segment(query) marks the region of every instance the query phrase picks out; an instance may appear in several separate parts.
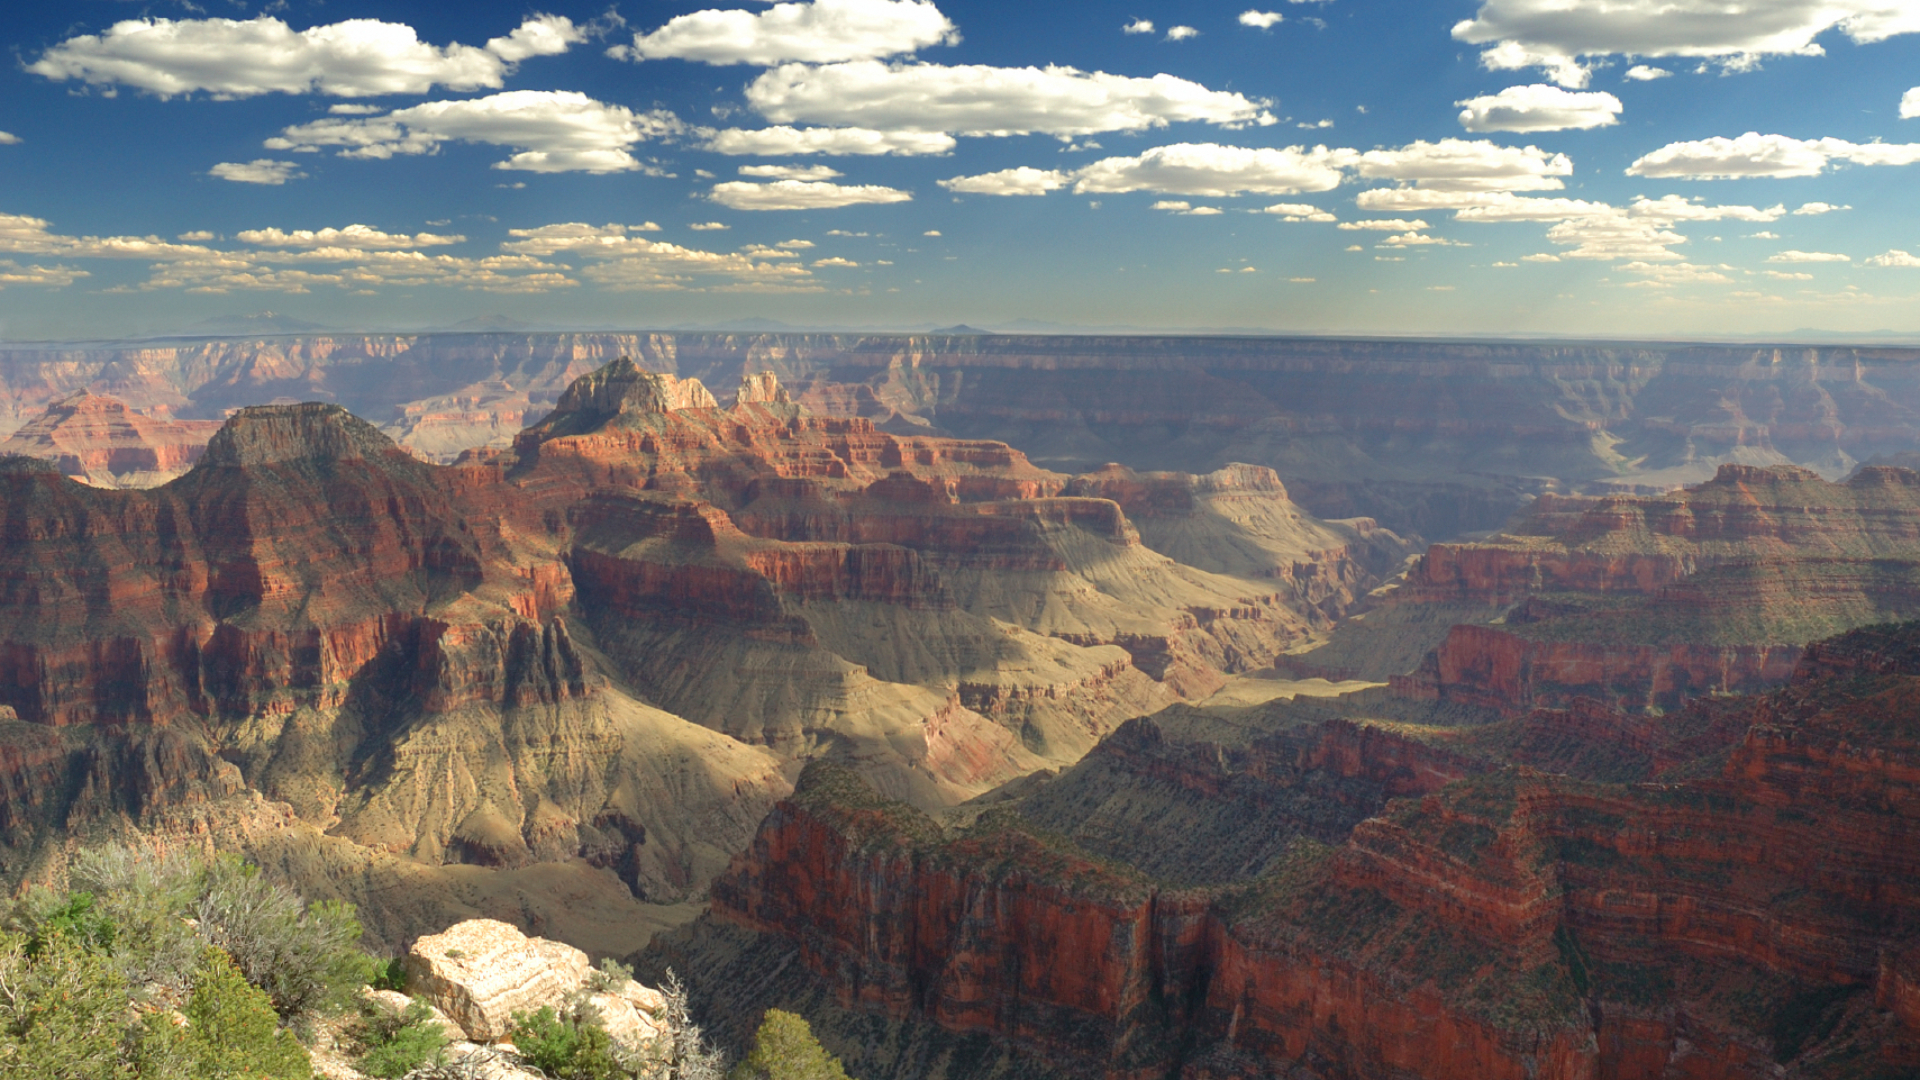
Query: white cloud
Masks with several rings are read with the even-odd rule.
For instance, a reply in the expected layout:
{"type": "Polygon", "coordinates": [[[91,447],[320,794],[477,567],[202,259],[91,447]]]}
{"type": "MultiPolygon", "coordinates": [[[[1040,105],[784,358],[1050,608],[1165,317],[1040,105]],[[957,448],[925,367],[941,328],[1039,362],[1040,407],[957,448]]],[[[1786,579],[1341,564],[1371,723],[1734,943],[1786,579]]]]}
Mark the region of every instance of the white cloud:
{"type": "Polygon", "coordinates": [[[1431,226],[1423,220],[1391,219],[1374,219],[1340,223],[1338,229],[1350,231],[1363,230],[1401,232],[1424,230],[1431,226]]]}
{"type": "Polygon", "coordinates": [[[693,231],[724,231],[730,229],[730,225],[719,222],[706,222],[689,224],[688,228],[693,231]]]}
{"type": "Polygon", "coordinates": [[[957,143],[952,136],[940,132],[880,131],[863,128],[817,128],[799,129],[789,126],[776,126],[758,130],[728,129],[714,132],[702,149],[734,156],[793,156],[811,154],[834,156],[859,155],[940,155],[950,152],[957,143]]]}
{"type": "Polygon", "coordinates": [[[1201,32],[1195,27],[1183,25],[1177,25],[1170,28],[1165,35],[1165,41],[1181,41],[1199,36],[1201,32]]]}
{"type": "Polygon", "coordinates": [[[89,272],[63,266],[50,267],[38,265],[22,266],[12,260],[0,260],[0,287],[23,285],[62,287],[72,284],[77,279],[90,276],[89,272]]]}
{"type": "Polygon", "coordinates": [[[1752,234],[1748,234],[1747,238],[1757,239],[1774,240],[1780,239],[1779,235],[1769,230],[1764,230],[1752,234]]]}
{"type": "Polygon", "coordinates": [[[270,159],[256,159],[250,162],[242,163],[225,162],[216,164],[209,170],[209,175],[229,181],[274,186],[284,185],[290,179],[304,178],[305,174],[297,171],[298,167],[295,163],[270,159]]]}
{"type": "Polygon", "coordinates": [[[576,26],[566,17],[551,15],[537,15],[526,18],[520,26],[505,36],[489,40],[485,49],[511,64],[536,56],[560,55],[568,51],[569,45],[585,41],[588,35],[576,26]]]}
{"type": "Polygon", "coordinates": [[[958,193],[1009,196],[1023,196],[1042,195],[1065,186],[1071,180],[1071,174],[1053,170],[1043,170],[1025,166],[980,175],[955,177],[937,182],[939,186],[958,193]]]}
{"type": "Polygon", "coordinates": [[[1216,207],[1205,206],[1195,207],[1189,202],[1184,200],[1160,200],[1152,204],[1151,209],[1164,211],[1184,216],[1213,216],[1222,215],[1224,211],[1216,207]]]}
{"type": "Polygon", "coordinates": [[[604,104],[578,92],[520,90],[469,100],[429,102],[377,117],[320,120],[289,128],[265,145],[270,149],[312,152],[323,146],[342,146],[341,157],[383,159],[398,155],[434,153],[447,140],[507,146],[518,151],[494,168],[549,173],[576,171],[605,174],[643,168],[627,148],[644,139],[676,133],[683,129],[672,113],[660,110],[639,115],[622,106],[604,104]]]}
{"type": "Polygon", "coordinates": [[[876,185],[841,185],[825,182],[783,180],[768,184],[759,184],[744,182],[727,182],[714,185],[712,199],[735,210],[806,210],[835,208],[859,204],[887,204],[911,201],[911,194],[898,189],[876,185]]]}
{"type": "Polygon", "coordinates": [[[1920,268],[1920,258],[1904,250],[1894,249],[1877,256],[1873,256],[1863,260],[1865,265],[1879,267],[1902,268],[1920,268]]]}
{"type": "MultiPolygon", "coordinates": [[[[1787,272],[1768,270],[1762,272],[1763,276],[1776,280],[1810,281],[1815,279],[1813,274],[1801,272],[1787,272]]],[[[1867,262],[1872,263],[1871,259],[1867,262]]]]}
{"type": "MultiPolygon", "coordinates": [[[[1536,198],[1515,196],[1507,193],[1493,193],[1469,205],[1454,207],[1456,220],[1483,223],[1535,222],[1556,222],[1571,218],[1613,214],[1617,210],[1607,203],[1565,198],[1536,198]]],[[[1402,208],[1373,205],[1386,200],[1371,198],[1377,192],[1365,192],[1362,197],[1363,209],[1398,209],[1402,208]]],[[[1402,193],[1389,191],[1385,194],[1397,195],[1402,193]]]]}
{"type": "Polygon", "coordinates": [[[1241,25],[1261,29],[1268,29],[1284,20],[1284,16],[1278,12],[1264,12],[1254,9],[1250,9],[1238,15],[1237,22],[1241,25]]]}
{"type": "Polygon", "coordinates": [[[1713,179],[1760,177],[1786,178],[1818,176],[1835,160],[1864,165],[1902,165],[1920,162],[1920,144],[1857,144],[1837,139],[1801,140],[1777,134],[1762,135],[1751,131],[1736,138],[1716,137],[1696,141],[1672,143],[1639,158],[1630,165],[1626,174],[1656,178],[1713,179]]]}
{"type": "Polygon", "coordinates": [[[1619,99],[1609,92],[1571,92],[1544,83],[1509,87],[1496,94],[1479,96],[1454,103],[1464,107],[1458,120],[1466,130],[1474,132],[1512,131],[1517,132],[1555,131],[1570,129],[1587,129],[1614,125],[1623,107],[1619,99]]]}
{"type": "Polygon", "coordinates": [[[1607,3],[1571,3],[1566,0],[1485,0],[1474,19],[1462,21],[1451,31],[1457,40],[1491,46],[1482,52],[1482,65],[1495,70],[1540,67],[1562,86],[1584,87],[1591,67],[1580,59],[1621,55],[1648,57],[1682,56],[1717,59],[1738,71],[1769,55],[1821,55],[1816,36],[1837,27],[1859,44],[1920,30],[1920,7],[1906,0],[1770,0],[1760,4],[1731,3],[1726,0],[1611,0],[1607,3]]]}
{"type": "Polygon", "coordinates": [[[921,235],[928,237],[940,237],[944,234],[939,230],[933,229],[931,230],[927,230],[921,235]]]}
{"type": "Polygon", "coordinates": [[[492,39],[484,49],[455,44],[442,48],[420,41],[411,26],[372,19],[353,19],[296,32],[279,19],[263,15],[250,20],[214,19],[193,20],[143,19],[119,21],[102,34],[76,36],[49,49],[26,69],[54,80],[78,79],[94,85],[127,85],[165,97],[203,91],[220,98],[240,98],[275,92],[353,97],[426,93],[437,84],[455,90],[498,88],[516,60],[560,52],[585,36],[562,16],[534,16],[506,37],[492,39]]]}
{"type": "Polygon", "coordinates": [[[1397,150],[1373,150],[1360,155],[1358,169],[1363,178],[1413,181],[1418,187],[1439,191],[1509,191],[1561,189],[1564,185],[1558,177],[1572,175],[1572,162],[1565,154],[1550,154],[1530,145],[1524,148],[1502,146],[1483,140],[1448,139],[1435,142],[1417,141],[1397,150]]]}
{"type": "Polygon", "coordinates": [[[1765,208],[1737,205],[1706,205],[1692,202],[1678,195],[1667,195],[1656,201],[1637,196],[1627,209],[1634,217],[1672,221],[1714,221],[1729,220],[1751,222],[1770,222],[1778,220],[1788,213],[1783,205],[1765,208]]]}
{"type": "Polygon", "coordinates": [[[861,264],[855,261],[836,256],[815,260],[811,265],[817,268],[825,267],[856,268],[861,264]]]}
{"type": "Polygon", "coordinates": [[[1253,212],[1280,216],[1284,221],[1292,223],[1310,222],[1317,223],[1329,223],[1337,220],[1333,214],[1309,204],[1280,203],[1271,205],[1253,212]]]}
{"type": "Polygon", "coordinates": [[[1418,232],[1408,232],[1384,238],[1379,247],[1398,248],[1418,246],[1471,246],[1466,244],[1418,232]]]}
{"type": "Polygon", "coordinates": [[[1324,191],[1337,187],[1343,178],[1342,168],[1353,164],[1360,156],[1353,150],[1298,147],[1253,149],[1212,144],[1181,143],[1150,149],[1135,157],[1111,157],[1093,163],[1074,173],[1076,193],[1114,193],[1142,191],[1179,195],[1225,197],[1247,192],[1259,194],[1289,194],[1324,191]]]}
{"type": "Polygon", "coordinates": [[[1225,125],[1275,122],[1262,103],[1236,93],[1209,90],[1200,84],[1166,74],[1137,78],[1058,67],[1001,68],[982,65],[887,64],[863,61],[821,66],[785,65],[762,74],[745,91],[750,106],[776,124],[813,123],[891,131],[912,131],[1004,136],[1037,132],[1059,136],[1141,130],[1181,121],[1202,121],[1225,125]]]}
{"type": "Polygon", "coordinates": [[[1624,78],[1635,81],[1652,81],[1669,77],[1673,74],[1668,70],[1642,64],[1629,67],[1624,74],[1624,78]]]}
{"type": "Polygon", "coordinates": [[[183,241],[194,242],[202,242],[214,240],[216,236],[213,232],[205,230],[196,230],[180,234],[176,238],[183,241]]]}
{"type": "Polygon", "coordinates": [[[383,107],[378,105],[341,103],[332,105],[328,109],[329,114],[348,116],[362,116],[379,114],[387,110],[383,107]]]}
{"type": "MultiPolygon", "coordinates": [[[[304,248],[341,247],[366,250],[407,249],[461,243],[465,236],[422,233],[412,235],[392,234],[361,224],[353,224],[343,228],[285,231],[276,227],[238,232],[235,238],[242,242],[259,246],[304,248]]],[[[210,233],[196,233],[181,239],[212,240],[210,233]]]]}
{"type": "Polygon", "coordinates": [[[1562,258],[1604,261],[1630,259],[1645,263],[1681,260],[1681,256],[1669,250],[1672,246],[1685,243],[1687,239],[1656,221],[1636,220],[1610,206],[1609,212],[1564,220],[1550,227],[1546,236],[1549,242],[1573,249],[1562,253],[1562,258]]]}
{"type": "Polygon", "coordinates": [[[1908,119],[1920,117],[1920,86],[1907,90],[1902,96],[1899,107],[1899,114],[1902,119],[1908,119]]]}
{"type": "Polygon", "coordinates": [[[958,42],[957,28],[930,0],[813,0],[799,3],[777,3],[762,12],[710,9],[676,17],[652,33],[636,34],[633,45],[615,52],[636,59],[680,58],[720,65],[744,64],[771,65],[793,61],[817,63],[872,59],[912,52],[923,47],[958,42]]]}
{"type": "Polygon", "coordinates": [[[1844,254],[1793,250],[1785,250],[1770,256],[1766,261],[1770,263],[1830,263],[1851,262],[1850,257],[1844,254]]]}
{"type": "Polygon", "coordinates": [[[1792,212],[1795,216],[1816,216],[1832,212],[1850,210],[1850,206],[1830,204],[1823,202],[1808,202],[1792,212]]]}
{"type": "Polygon", "coordinates": [[[619,290],[679,291],[699,286],[718,291],[807,292],[821,289],[805,267],[792,263],[757,261],[748,253],[714,253],[634,236],[626,227],[616,224],[594,226],[581,223],[564,223],[529,229],[511,229],[502,249],[537,258],[571,253],[592,261],[584,275],[604,287],[619,290]]]}
{"type": "Polygon", "coordinates": [[[1644,280],[1627,285],[1645,287],[1662,288],[1685,284],[1731,284],[1732,279],[1712,268],[1683,262],[1660,264],[1636,261],[1622,264],[1617,269],[1641,275],[1644,280]]]}
{"type": "Polygon", "coordinates": [[[1150,20],[1142,18],[1135,18],[1121,27],[1123,34],[1135,35],[1150,34],[1155,33],[1155,24],[1150,20]]]}
{"type": "Polygon", "coordinates": [[[803,166],[773,165],[741,166],[738,171],[741,175],[760,178],[815,181],[829,180],[841,177],[843,173],[825,165],[803,166]]]}
{"type": "Polygon", "coordinates": [[[17,136],[8,132],[0,131],[0,145],[16,145],[24,141],[17,136]]]}

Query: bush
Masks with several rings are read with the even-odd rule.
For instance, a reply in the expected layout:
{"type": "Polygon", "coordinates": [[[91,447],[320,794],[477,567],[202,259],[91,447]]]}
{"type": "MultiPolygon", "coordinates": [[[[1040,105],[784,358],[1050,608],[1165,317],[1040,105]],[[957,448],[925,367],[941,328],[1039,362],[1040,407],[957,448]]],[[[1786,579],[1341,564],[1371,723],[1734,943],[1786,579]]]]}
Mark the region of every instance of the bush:
{"type": "Polygon", "coordinates": [[[630,1073],[616,1060],[612,1038],[594,1016],[580,1016],[573,1011],[558,1013],[551,1007],[544,1006],[535,1013],[514,1013],[508,1039],[527,1062],[558,1080],[626,1080],[630,1073]]]}
{"type": "Polygon", "coordinates": [[[357,948],[362,931],[351,905],[337,902],[318,902],[306,907],[292,890],[265,880],[255,866],[225,855],[207,866],[204,885],[192,910],[203,939],[227,953],[250,984],[265,990],[280,1016],[295,1020],[317,1012],[338,1010],[350,1004],[353,994],[373,975],[371,959],[357,948]]]}
{"type": "Polygon", "coordinates": [[[373,974],[367,984],[374,990],[405,993],[408,989],[404,957],[394,957],[386,960],[373,962],[373,974]]]}
{"type": "Polygon", "coordinates": [[[372,1002],[363,1002],[355,1034],[362,1048],[356,1065],[362,1073],[384,1080],[399,1080],[420,1066],[444,1064],[447,1041],[444,1028],[433,1020],[430,1008],[424,1002],[412,1001],[404,1012],[397,1014],[372,1002]]]}
{"type": "Polygon", "coordinates": [[[186,1008],[185,1049],[195,1080],[310,1080],[312,1073],[310,1058],[291,1032],[279,1027],[279,1017],[267,993],[252,985],[228,956],[216,949],[207,949],[194,976],[194,988],[186,1008]]]}
{"type": "Polygon", "coordinates": [[[53,929],[38,940],[38,948],[29,955],[29,939],[18,934],[0,934],[0,1076],[54,1080],[117,1080],[131,1075],[120,1053],[130,1017],[128,988],[123,976],[107,956],[53,929]]]}
{"type": "Polygon", "coordinates": [[[755,1036],[753,1051],[729,1075],[729,1080],[850,1080],[839,1060],[826,1051],[814,1036],[807,1021],[798,1015],[780,1010],[768,1010],[755,1036]]]}
{"type": "Polygon", "coordinates": [[[725,1053],[707,1043],[701,1028],[692,1018],[687,987],[669,967],[665,972],[661,989],[666,1002],[663,1016],[671,1034],[671,1054],[676,1080],[722,1080],[725,1075],[725,1053]]]}

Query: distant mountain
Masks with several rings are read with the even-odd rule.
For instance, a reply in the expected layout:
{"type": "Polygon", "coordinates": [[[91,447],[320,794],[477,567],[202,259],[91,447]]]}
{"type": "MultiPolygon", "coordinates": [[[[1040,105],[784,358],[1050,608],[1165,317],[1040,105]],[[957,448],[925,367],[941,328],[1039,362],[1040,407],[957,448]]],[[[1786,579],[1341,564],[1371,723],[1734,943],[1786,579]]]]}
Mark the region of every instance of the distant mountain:
{"type": "Polygon", "coordinates": [[[532,329],[532,324],[500,314],[490,314],[466,319],[451,325],[449,329],[455,332],[517,332],[532,329]]]}
{"type": "Polygon", "coordinates": [[[236,314],[217,316],[203,320],[188,327],[189,331],[211,334],[283,334],[313,332],[328,329],[326,326],[270,311],[263,311],[249,314],[236,314]]]}

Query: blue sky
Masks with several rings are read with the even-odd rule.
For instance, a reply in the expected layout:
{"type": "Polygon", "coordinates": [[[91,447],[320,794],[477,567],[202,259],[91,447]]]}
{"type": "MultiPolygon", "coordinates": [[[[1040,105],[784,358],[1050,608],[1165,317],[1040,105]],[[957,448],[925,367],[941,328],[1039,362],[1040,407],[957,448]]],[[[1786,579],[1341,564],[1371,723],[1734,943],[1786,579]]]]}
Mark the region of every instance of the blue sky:
{"type": "Polygon", "coordinates": [[[650,327],[764,316],[803,325],[1048,323],[1375,333],[1705,335],[1794,330],[1920,331],[1920,0],[1769,0],[1734,11],[1722,0],[1526,0],[996,4],[950,0],[576,4],[87,0],[22,8],[5,23],[12,58],[0,83],[0,338],[71,338],[179,331],[204,318],[269,309],[340,328],[420,328],[495,313],[542,325],[650,327]]]}

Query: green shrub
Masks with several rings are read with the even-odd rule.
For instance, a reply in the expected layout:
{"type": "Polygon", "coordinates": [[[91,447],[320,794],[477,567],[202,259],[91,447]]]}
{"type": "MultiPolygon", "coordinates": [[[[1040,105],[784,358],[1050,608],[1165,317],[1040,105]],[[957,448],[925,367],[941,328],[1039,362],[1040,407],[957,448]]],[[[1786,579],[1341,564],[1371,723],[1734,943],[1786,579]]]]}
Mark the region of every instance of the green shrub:
{"type": "Polygon", "coordinates": [[[70,868],[70,886],[93,896],[95,909],[116,926],[112,953],[133,989],[142,996],[167,1001],[183,1000],[205,944],[185,918],[204,881],[204,865],[181,856],[157,855],[120,847],[110,847],[77,854],[70,868]]]}
{"type": "Polygon", "coordinates": [[[315,1013],[343,1009],[372,974],[372,962],[357,946],[362,931],[351,904],[324,901],[305,906],[291,890],[263,879],[257,867],[231,856],[221,856],[206,867],[202,889],[191,910],[203,939],[228,954],[250,984],[265,990],[280,1016],[298,1020],[315,1013]]]}
{"type": "Polygon", "coordinates": [[[313,1070],[307,1053],[290,1031],[281,1028],[275,1007],[265,992],[251,984],[228,956],[216,949],[207,949],[195,974],[193,990],[185,1010],[187,1022],[184,1041],[194,1080],[310,1080],[313,1070]]]}
{"type": "Polygon", "coordinates": [[[367,984],[375,990],[405,993],[407,989],[407,977],[403,957],[393,957],[383,961],[373,960],[373,974],[367,984]]]}
{"type": "Polygon", "coordinates": [[[432,1020],[431,1010],[424,1002],[412,1001],[404,1012],[397,1014],[371,1002],[363,1002],[355,1035],[361,1046],[357,1066],[362,1073],[384,1080],[398,1080],[419,1066],[444,1063],[447,1040],[443,1026],[432,1020]]]}
{"type": "Polygon", "coordinates": [[[120,1052],[130,1016],[128,987],[119,969],[104,953],[84,946],[53,929],[39,939],[37,950],[29,956],[29,939],[17,934],[0,934],[0,1077],[42,1080],[118,1080],[132,1075],[120,1052]]]}
{"type": "Polygon", "coordinates": [[[629,1074],[616,1060],[612,1039],[602,1024],[592,1016],[579,1016],[571,1011],[557,1013],[553,1008],[544,1006],[534,1013],[514,1013],[508,1039],[528,1062],[557,1080],[626,1080],[629,1074]]]}
{"type": "Polygon", "coordinates": [[[841,1063],[818,1042],[805,1018],[777,1009],[767,1011],[755,1036],[753,1050],[729,1075],[729,1080],[850,1080],[841,1063]]]}

